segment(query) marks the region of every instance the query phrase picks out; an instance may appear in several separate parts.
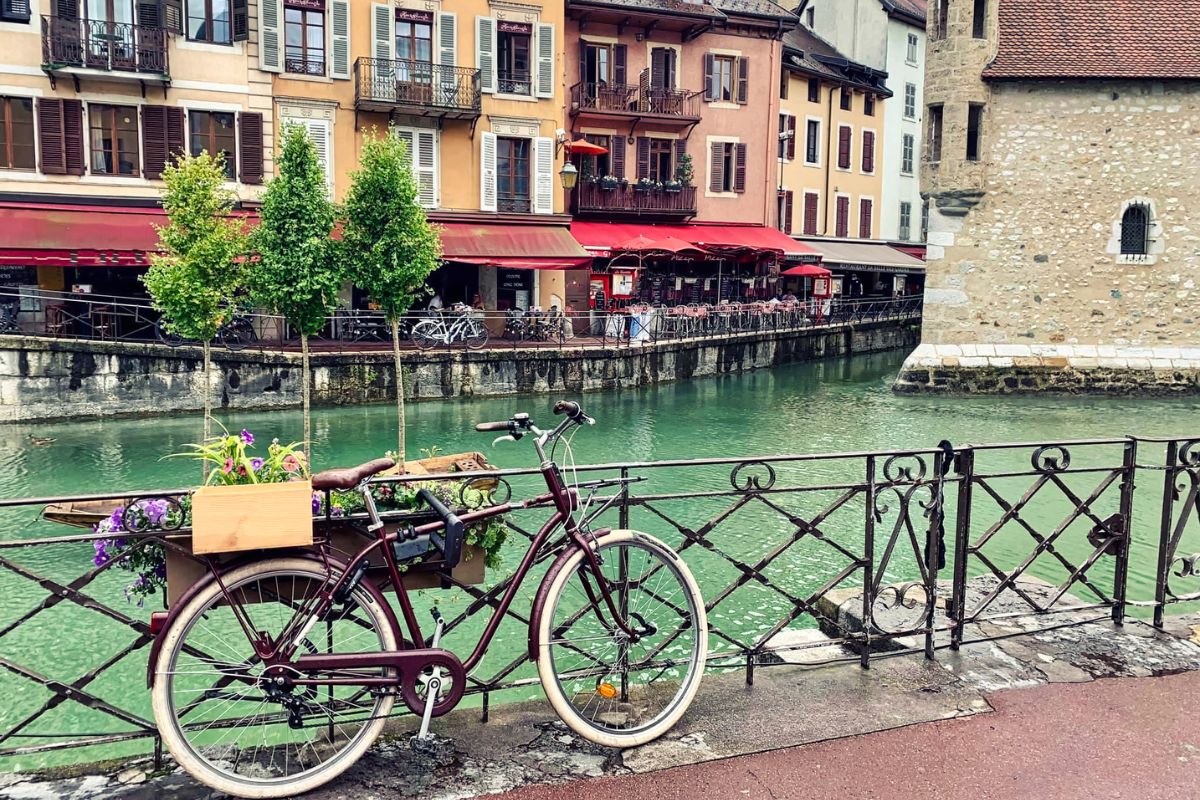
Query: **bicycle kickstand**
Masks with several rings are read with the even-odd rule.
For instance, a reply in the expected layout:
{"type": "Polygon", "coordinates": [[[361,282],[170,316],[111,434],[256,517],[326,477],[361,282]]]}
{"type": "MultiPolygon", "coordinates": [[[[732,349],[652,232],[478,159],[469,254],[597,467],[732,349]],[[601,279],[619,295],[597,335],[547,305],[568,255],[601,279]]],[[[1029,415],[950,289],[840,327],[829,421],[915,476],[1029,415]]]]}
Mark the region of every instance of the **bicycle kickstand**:
{"type": "MultiPolygon", "coordinates": [[[[427,695],[417,740],[424,742],[431,738],[429,731],[433,709],[436,704],[440,694],[442,683],[440,666],[434,666],[426,684],[427,695]]],[[[435,621],[435,628],[430,646],[434,649],[438,648],[440,644],[440,639],[446,623],[436,606],[431,612],[435,621]]]]}

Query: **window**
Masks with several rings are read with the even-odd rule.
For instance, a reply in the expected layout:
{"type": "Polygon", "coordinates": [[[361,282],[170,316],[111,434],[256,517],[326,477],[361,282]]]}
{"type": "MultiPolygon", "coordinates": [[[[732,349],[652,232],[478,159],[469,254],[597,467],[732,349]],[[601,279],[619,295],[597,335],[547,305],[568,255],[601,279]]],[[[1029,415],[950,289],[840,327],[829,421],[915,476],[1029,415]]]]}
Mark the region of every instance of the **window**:
{"type": "Polygon", "coordinates": [[[931,39],[939,40],[945,37],[947,33],[948,19],[948,8],[949,0],[934,0],[935,4],[934,23],[931,32],[931,39]]]}
{"type": "Polygon", "coordinates": [[[647,175],[651,180],[661,183],[674,179],[673,153],[675,140],[652,138],[649,141],[649,166],[647,175]]]}
{"type": "Polygon", "coordinates": [[[323,0],[285,0],[285,72],[320,76],[325,74],[325,25],[323,0]],[[319,3],[321,8],[310,7],[319,3]]]}
{"type": "Polygon", "coordinates": [[[914,33],[908,33],[907,38],[906,63],[916,65],[918,61],[918,51],[919,41],[918,36],[914,33]]]}
{"type": "Polygon", "coordinates": [[[875,132],[864,130],[862,136],[862,148],[861,171],[867,174],[872,174],[874,170],[875,144],[875,132]]]}
{"type": "Polygon", "coordinates": [[[433,16],[431,12],[416,12],[404,10],[406,19],[397,19],[395,23],[395,58],[400,61],[412,61],[428,64],[432,64],[432,30],[433,16]],[[417,19],[413,17],[425,17],[425,19],[417,19]]]}
{"type": "Polygon", "coordinates": [[[819,164],[820,160],[819,154],[820,150],[821,126],[820,120],[808,119],[806,125],[806,139],[805,160],[807,164],[819,164]]]}
{"type": "Polygon", "coordinates": [[[31,12],[29,0],[0,0],[0,21],[20,23],[29,23],[31,16],[31,12]]]}
{"type": "Polygon", "coordinates": [[[847,170],[851,169],[852,129],[850,126],[843,125],[839,126],[838,147],[838,160],[837,165],[839,169],[847,170]]]}
{"type": "Polygon", "coordinates": [[[498,40],[498,61],[497,66],[498,92],[502,93],[528,96],[532,94],[531,53],[532,26],[528,24],[511,22],[501,20],[497,22],[498,40]]]}
{"type": "Polygon", "coordinates": [[[922,206],[920,241],[922,242],[926,242],[928,238],[929,224],[929,217],[930,209],[928,200],[924,200],[922,206]]]}
{"type": "Polygon", "coordinates": [[[940,161],[942,144],[943,118],[943,106],[938,104],[928,106],[928,125],[927,158],[931,161],[940,161]]]}
{"type": "Polygon", "coordinates": [[[781,76],[779,92],[780,99],[788,99],[790,78],[790,73],[786,70],[781,70],[781,76]]]}
{"type": "Polygon", "coordinates": [[[530,193],[530,140],[521,138],[497,137],[496,168],[496,179],[498,211],[527,213],[531,211],[530,193]]]}
{"type": "Polygon", "coordinates": [[[791,233],[793,218],[793,192],[789,190],[782,190],[778,192],[777,201],[777,226],[779,230],[787,234],[791,233]]]}
{"type": "Polygon", "coordinates": [[[870,94],[866,94],[864,97],[864,115],[869,116],[874,116],[875,114],[876,99],[874,95],[870,94]]]}
{"type": "Polygon", "coordinates": [[[815,24],[815,7],[810,7],[806,10],[805,23],[809,29],[813,29],[815,24]]]}
{"type": "Polygon", "coordinates": [[[820,102],[820,80],[817,78],[809,78],[808,83],[808,101],[816,103],[820,102]]]}
{"type": "Polygon", "coordinates": [[[735,167],[734,162],[735,156],[733,143],[721,143],[716,146],[721,169],[721,179],[719,191],[726,192],[732,192],[734,189],[734,175],[735,167]]]}
{"type": "Polygon", "coordinates": [[[911,237],[912,209],[911,203],[903,200],[900,204],[899,217],[899,227],[898,236],[901,241],[910,241],[911,237]]]}
{"type": "Polygon", "coordinates": [[[220,154],[224,157],[225,176],[232,181],[236,175],[236,133],[234,112],[188,111],[189,129],[189,151],[194,157],[204,151],[213,156],[220,154]]]}
{"type": "Polygon", "coordinates": [[[581,179],[588,180],[597,179],[613,174],[611,170],[611,158],[613,146],[612,137],[607,135],[591,134],[584,134],[584,140],[604,148],[607,152],[597,155],[576,153],[572,155],[572,160],[578,171],[581,179]]]}
{"type": "Polygon", "coordinates": [[[968,104],[968,116],[966,150],[966,159],[970,161],[979,161],[981,154],[981,132],[984,106],[980,104],[968,104]]]}
{"type": "Polygon", "coordinates": [[[36,155],[33,114],[33,102],[32,98],[10,97],[0,97],[0,169],[21,169],[32,170],[36,168],[36,155]]]}
{"type": "Polygon", "coordinates": [[[599,86],[615,81],[612,72],[613,61],[611,45],[584,42],[581,63],[583,71],[580,79],[588,85],[590,93],[594,95],[599,86]]]}
{"type": "Polygon", "coordinates": [[[901,173],[911,175],[914,171],[914,162],[915,136],[912,134],[903,134],[902,139],[902,158],[901,173]]]}
{"type": "Polygon", "coordinates": [[[100,104],[89,104],[88,112],[92,174],[135,176],[139,175],[138,110],[133,106],[119,106],[100,104]]]}
{"type": "Polygon", "coordinates": [[[746,175],[746,160],[747,148],[745,144],[733,142],[712,142],[710,152],[709,191],[713,193],[741,193],[745,191],[746,175]]]}
{"type": "Polygon", "coordinates": [[[973,15],[972,32],[973,38],[981,39],[985,37],[987,6],[987,0],[974,0],[973,9],[973,15]]]}
{"type": "Polygon", "coordinates": [[[906,82],[904,94],[904,117],[907,119],[915,119],[916,115],[916,99],[917,89],[915,84],[906,82]]]}
{"type": "Polygon", "coordinates": [[[836,202],[835,236],[843,238],[848,237],[849,233],[850,196],[838,196],[836,202]]]}
{"type": "Polygon", "coordinates": [[[819,201],[819,195],[812,192],[805,192],[804,196],[803,217],[803,235],[817,235],[818,229],[819,201]]]}
{"type": "Polygon", "coordinates": [[[791,161],[795,158],[796,136],[796,118],[790,114],[781,113],[779,120],[779,136],[778,159],[791,161]]]}
{"type": "Polygon", "coordinates": [[[860,205],[859,228],[859,238],[868,239],[872,238],[873,228],[873,200],[866,198],[860,198],[860,205]]]}
{"type": "Polygon", "coordinates": [[[223,44],[232,44],[231,11],[231,0],[187,0],[187,36],[189,40],[223,44]]]}
{"type": "Polygon", "coordinates": [[[736,100],[735,85],[735,67],[736,57],[724,55],[718,55],[714,57],[713,86],[713,97],[717,100],[732,101],[736,100]]]}
{"type": "Polygon", "coordinates": [[[1122,217],[1120,235],[1120,255],[1149,255],[1151,214],[1149,207],[1143,203],[1132,203],[1125,211],[1122,217]]]}
{"type": "Polygon", "coordinates": [[[840,100],[840,108],[847,111],[852,110],[852,92],[844,87],[841,91],[840,100]]]}

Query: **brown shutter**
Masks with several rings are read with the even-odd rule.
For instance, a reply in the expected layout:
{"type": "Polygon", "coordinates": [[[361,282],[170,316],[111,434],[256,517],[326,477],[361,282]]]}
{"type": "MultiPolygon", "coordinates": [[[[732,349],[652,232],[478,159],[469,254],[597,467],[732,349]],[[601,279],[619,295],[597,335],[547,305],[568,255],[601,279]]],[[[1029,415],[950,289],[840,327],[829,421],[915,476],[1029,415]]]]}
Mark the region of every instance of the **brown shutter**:
{"type": "Polygon", "coordinates": [[[41,172],[45,174],[66,174],[66,164],[65,145],[63,133],[63,99],[54,99],[38,98],[36,102],[37,108],[39,148],[41,172]]]}
{"type": "Polygon", "coordinates": [[[674,89],[676,85],[677,59],[678,53],[674,48],[668,48],[667,52],[666,69],[666,87],[669,89],[674,89]]]}
{"type": "Polygon", "coordinates": [[[637,137],[636,143],[637,153],[637,178],[639,181],[648,177],[649,173],[650,151],[650,139],[647,137],[637,137]]]}
{"type": "Polygon", "coordinates": [[[182,0],[163,0],[163,23],[165,28],[170,31],[175,33],[182,34],[184,30],[182,0]]]}
{"type": "Polygon", "coordinates": [[[184,109],[177,107],[167,107],[166,116],[166,129],[167,163],[173,163],[177,157],[186,152],[185,128],[186,122],[184,109]]]}
{"type": "Polygon", "coordinates": [[[703,65],[704,83],[704,95],[705,99],[710,101],[715,99],[714,94],[715,87],[714,72],[715,58],[712,53],[705,53],[703,65]]]}
{"type": "Polygon", "coordinates": [[[748,57],[743,56],[738,59],[738,77],[736,98],[738,103],[745,104],[748,102],[748,57]]]}
{"type": "Polygon", "coordinates": [[[84,175],[85,169],[83,115],[82,101],[74,99],[63,100],[63,131],[64,137],[66,173],[73,175],[84,175]]]}
{"type": "Polygon", "coordinates": [[[232,28],[233,40],[238,41],[244,41],[248,40],[248,0],[233,0],[232,7],[232,28]]]}
{"type": "Polygon", "coordinates": [[[735,154],[736,166],[735,171],[734,192],[745,192],[746,178],[747,145],[740,143],[736,145],[735,154]]]}
{"type": "Polygon", "coordinates": [[[627,46],[623,44],[614,45],[613,52],[613,83],[619,85],[625,85],[627,80],[627,46]]]}
{"type": "Polygon", "coordinates": [[[794,193],[790,190],[785,191],[784,206],[784,226],[783,231],[790,235],[792,231],[793,219],[793,211],[794,193]]]}
{"type": "Polygon", "coordinates": [[[619,179],[623,180],[625,176],[625,161],[627,141],[625,135],[617,135],[612,137],[612,141],[610,149],[610,165],[611,175],[619,179]]]}
{"type": "Polygon", "coordinates": [[[263,117],[261,113],[253,112],[241,112],[239,116],[240,128],[240,150],[241,182],[248,184],[262,184],[264,173],[263,126],[263,117]]]}
{"type": "Polygon", "coordinates": [[[863,138],[862,171],[869,173],[874,172],[874,159],[875,137],[874,132],[864,130],[863,138]]]}
{"type": "Polygon", "coordinates": [[[781,71],[780,91],[779,95],[780,99],[788,99],[789,81],[789,73],[785,70],[781,71]]]}
{"type": "Polygon", "coordinates": [[[864,198],[860,200],[860,221],[859,238],[871,239],[872,227],[873,202],[869,199],[864,198]]]}
{"type": "Polygon", "coordinates": [[[849,169],[851,165],[851,143],[852,129],[847,126],[840,126],[839,131],[838,158],[838,167],[844,169],[849,169]]]}
{"type": "Polygon", "coordinates": [[[724,149],[726,145],[723,143],[713,143],[711,146],[710,157],[710,190],[714,192],[719,192],[723,191],[724,181],[724,149]]]}
{"type": "Polygon", "coordinates": [[[160,179],[164,167],[178,155],[184,151],[184,110],[180,108],[156,105],[143,105],[142,111],[143,157],[143,169],[145,177],[152,180],[160,179]]]}
{"type": "Polygon", "coordinates": [[[791,160],[795,160],[796,144],[796,118],[793,116],[789,116],[787,130],[788,135],[787,150],[787,159],[791,160]]]}
{"type": "Polygon", "coordinates": [[[687,154],[687,139],[677,139],[675,142],[675,168],[677,173],[683,156],[687,154]]]}
{"type": "Polygon", "coordinates": [[[806,235],[816,235],[818,228],[818,195],[811,193],[805,193],[804,198],[803,221],[803,233],[806,235]]]}
{"type": "Polygon", "coordinates": [[[848,197],[842,196],[837,198],[836,205],[836,210],[835,235],[838,237],[848,237],[848,226],[850,201],[848,197]]]}
{"type": "Polygon", "coordinates": [[[139,0],[136,5],[137,7],[137,15],[136,20],[138,25],[153,28],[160,28],[163,26],[162,15],[162,5],[161,0],[139,0]]]}
{"type": "Polygon", "coordinates": [[[54,15],[60,19],[77,19],[79,5],[78,0],[55,0],[54,5],[54,15]]]}
{"type": "Polygon", "coordinates": [[[0,19],[13,22],[29,22],[31,16],[31,12],[29,0],[0,0],[0,19]]]}
{"type": "Polygon", "coordinates": [[[581,84],[587,82],[587,55],[589,46],[586,41],[581,40],[579,43],[578,64],[578,80],[581,84]]]}
{"type": "Polygon", "coordinates": [[[668,67],[667,62],[667,53],[671,51],[667,48],[656,47],[651,49],[651,86],[655,88],[661,88],[667,86],[666,80],[668,67]]]}

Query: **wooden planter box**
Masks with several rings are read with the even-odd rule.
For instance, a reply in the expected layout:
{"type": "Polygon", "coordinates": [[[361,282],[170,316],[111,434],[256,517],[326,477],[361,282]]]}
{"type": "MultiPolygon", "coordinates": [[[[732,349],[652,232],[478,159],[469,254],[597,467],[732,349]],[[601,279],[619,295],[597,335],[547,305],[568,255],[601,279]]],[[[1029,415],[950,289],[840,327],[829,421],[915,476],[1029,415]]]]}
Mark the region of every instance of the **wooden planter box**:
{"type": "Polygon", "coordinates": [[[313,540],[312,510],[313,494],[311,481],[295,481],[283,483],[255,484],[228,486],[202,486],[192,496],[192,551],[197,554],[226,553],[260,549],[310,546],[313,540]]]}

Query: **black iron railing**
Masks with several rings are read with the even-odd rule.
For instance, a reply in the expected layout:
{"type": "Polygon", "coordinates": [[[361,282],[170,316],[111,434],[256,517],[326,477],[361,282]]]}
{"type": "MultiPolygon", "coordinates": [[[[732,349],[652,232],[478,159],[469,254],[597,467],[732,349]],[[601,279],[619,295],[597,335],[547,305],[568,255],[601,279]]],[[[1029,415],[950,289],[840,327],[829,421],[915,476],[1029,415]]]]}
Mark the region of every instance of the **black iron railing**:
{"type": "Polygon", "coordinates": [[[532,210],[532,201],[528,194],[523,194],[499,192],[497,199],[497,211],[504,213],[530,213],[532,210]]]}
{"type": "Polygon", "coordinates": [[[370,58],[358,58],[355,63],[355,96],[357,105],[382,105],[417,108],[432,113],[478,115],[481,109],[480,72],[476,69],[410,60],[389,60],[370,58]]]}
{"type": "Polygon", "coordinates": [[[645,188],[625,182],[613,185],[604,183],[602,179],[580,181],[573,192],[572,201],[573,212],[579,214],[598,213],[642,216],[685,217],[695,216],[696,211],[696,187],[680,187],[672,189],[659,187],[645,188]]]}
{"type": "Polygon", "coordinates": [[[326,66],[324,59],[318,59],[304,58],[292,56],[285,56],[284,63],[284,71],[288,73],[315,76],[325,76],[326,66]]]}
{"type": "Polygon", "coordinates": [[[533,94],[532,74],[529,70],[501,69],[497,73],[497,92],[502,94],[529,95],[533,94]]]}
{"type": "Polygon", "coordinates": [[[47,69],[73,67],[109,71],[133,72],[165,76],[169,74],[168,49],[169,32],[164,28],[123,23],[42,16],[43,67],[47,69]]]}
{"type": "Polygon", "coordinates": [[[652,87],[648,85],[619,84],[603,82],[581,82],[571,87],[571,113],[596,112],[612,114],[645,116],[649,115],[693,121],[700,118],[700,93],[696,92],[652,87]]]}

